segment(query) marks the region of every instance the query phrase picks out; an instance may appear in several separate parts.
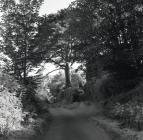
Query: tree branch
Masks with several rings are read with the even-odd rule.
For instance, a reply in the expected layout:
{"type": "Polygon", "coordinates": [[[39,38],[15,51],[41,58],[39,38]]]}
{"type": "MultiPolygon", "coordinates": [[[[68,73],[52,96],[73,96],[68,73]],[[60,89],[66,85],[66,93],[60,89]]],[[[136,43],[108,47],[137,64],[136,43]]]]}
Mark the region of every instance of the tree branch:
{"type": "Polygon", "coordinates": [[[46,76],[50,74],[55,71],[60,70],[63,68],[59,68],[54,70],[53,70],[46,74],[46,76]]]}

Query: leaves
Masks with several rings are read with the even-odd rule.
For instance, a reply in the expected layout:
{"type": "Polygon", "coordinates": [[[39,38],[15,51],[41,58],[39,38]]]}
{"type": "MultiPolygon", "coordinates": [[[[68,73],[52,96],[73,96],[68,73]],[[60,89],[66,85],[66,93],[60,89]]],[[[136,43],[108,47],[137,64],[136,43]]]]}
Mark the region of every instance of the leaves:
{"type": "Polygon", "coordinates": [[[124,126],[127,126],[131,128],[133,127],[139,130],[142,130],[143,128],[142,126],[143,122],[143,104],[139,104],[136,102],[129,102],[124,104],[116,103],[114,106],[110,113],[111,113],[110,116],[111,114],[113,118],[117,118],[117,119],[121,120],[124,126]]]}
{"type": "Polygon", "coordinates": [[[1,7],[4,12],[2,18],[2,22],[1,26],[3,30],[2,38],[3,40],[3,45],[2,43],[5,53],[12,59],[13,63],[13,68],[14,74],[16,74],[19,79],[23,78],[25,79],[27,75],[27,71],[30,71],[32,64],[33,63],[31,63],[34,58],[31,57],[31,48],[33,45],[33,40],[37,31],[37,26],[39,18],[38,16],[38,12],[41,4],[42,4],[42,0],[34,0],[26,1],[20,0],[19,3],[13,3],[9,1],[8,0],[6,4],[4,1],[2,7],[1,7]],[[7,8],[5,9],[4,5],[7,5],[7,8]]]}
{"type": "Polygon", "coordinates": [[[8,135],[10,131],[11,131],[19,127],[21,122],[23,119],[22,106],[21,97],[17,97],[19,93],[18,92],[20,86],[15,79],[7,74],[3,73],[1,73],[0,76],[0,86],[1,84],[0,91],[0,131],[1,129],[0,133],[3,135],[8,135]]]}

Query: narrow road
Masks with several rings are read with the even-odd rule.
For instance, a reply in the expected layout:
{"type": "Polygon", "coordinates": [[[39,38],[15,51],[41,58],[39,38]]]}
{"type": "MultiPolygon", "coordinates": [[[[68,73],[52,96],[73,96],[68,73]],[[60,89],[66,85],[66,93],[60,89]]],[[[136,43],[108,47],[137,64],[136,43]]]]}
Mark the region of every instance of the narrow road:
{"type": "Polygon", "coordinates": [[[93,107],[87,107],[83,105],[80,106],[82,107],[78,107],[75,109],[57,108],[50,108],[50,111],[53,116],[54,119],[49,130],[46,135],[42,138],[39,140],[111,140],[108,134],[102,129],[98,126],[94,125],[96,124],[94,123],[88,119],[90,115],[91,115],[93,111],[93,107]]]}

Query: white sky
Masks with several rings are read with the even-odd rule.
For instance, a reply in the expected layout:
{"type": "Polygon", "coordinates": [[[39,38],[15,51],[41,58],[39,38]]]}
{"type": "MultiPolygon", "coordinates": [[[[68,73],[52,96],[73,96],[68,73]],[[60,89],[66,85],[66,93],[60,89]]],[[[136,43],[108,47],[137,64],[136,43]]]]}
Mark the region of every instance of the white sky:
{"type": "Polygon", "coordinates": [[[40,15],[50,14],[51,13],[55,13],[59,10],[65,8],[67,8],[72,1],[75,1],[73,0],[44,0],[44,2],[42,6],[41,7],[40,11],[40,15]]]}

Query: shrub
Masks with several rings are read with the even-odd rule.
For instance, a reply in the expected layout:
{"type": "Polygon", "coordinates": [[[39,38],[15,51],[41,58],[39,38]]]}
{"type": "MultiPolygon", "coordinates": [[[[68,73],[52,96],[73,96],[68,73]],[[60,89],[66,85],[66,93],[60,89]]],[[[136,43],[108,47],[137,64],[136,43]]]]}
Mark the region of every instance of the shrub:
{"type": "Polygon", "coordinates": [[[39,102],[41,102],[46,105],[48,103],[52,100],[50,99],[54,97],[53,96],[49,88],[49,84],[51,81],[51,79],[47,76],[43,77],[42,75],[39,83],[35,91],[36,91],[36,97],[39,102]]]}
{"type": "Polygon", "coordinates": [[[126,80],[116,79],[110,74],[106,72],[100,77],[94,77],[89,81],[86,83],[85,87],[85,91],[87,95],[87,98],[91,97],[91,99],[94,99],[99,101],[100,100],[108,100],[108,98],[110,102],[111,97],[115,98],[116,96],[121,95],[123,97],[129,94],[127,93],[133,89],[135,89],[137,83],[137,79],[131,80],[126,80]]]}
{"type": "Polygon", "coordinates": [[[10,131],[12,131],[19,128],[20,126],[21,121],[23,120],[23,116],[22,109],[21,99],[18,94],[20,93],[18,93],[20,86],[13,77],[9,76],[8,74],[2,73],[0,75],[0,108],[0,131],[1,135],[8,135],[10,131]]]}
{"type": "Polygon", "coordinates": [[[112,97],[108,99],[108,103],[106,105],[106,115],[108,115],[110,117],[121,121],[121,126],[126,126],[132,128],[136,128],[138,130],[143,130],[143,98],[142,94],[143,88],[143,84],[141,83],[135,88],[127,92],[124,92],[118,95],[112,97]]]}
{"type": "MultiPolygon", "coordinates": [[[[50,76],[48,75],[42,78],[44,79],[41,80],[41,84],[39,84],[39,86],[36,91],[37,93],[36,95],[40,100],[52,102],[57,101],[55,102],[62,101],[64,98],[65,82],[65,78],[64,73],[60,72],[59,73],[53,76],[50,76]]],[[[71,75],[71,84],[73,88],[77,88],[77,89],[82,87],[85,82],[84,77],[83,79],[80,73],[78,73],[72,72],[71,75]]]]}
{"type": "Polygon", "coordinates": [[[12,60],[8,57],[9,56],[1,52],[0,55],[0,70],[3,71],[8,71],[6,72],[11,71],[12,64],[12,60]]]}
{"type": "Polygon", "coordinates": [[[136,128],[138,130],[142,130],[143,128],[143,103],[141,104],[136,103],[138,102],[130,102],[123,104],[117,103],[113,105],[115,106],[111,109],[110,114],[112,117],[121,121],[122,126],[126,126],[132,128],[136,128]]]}

